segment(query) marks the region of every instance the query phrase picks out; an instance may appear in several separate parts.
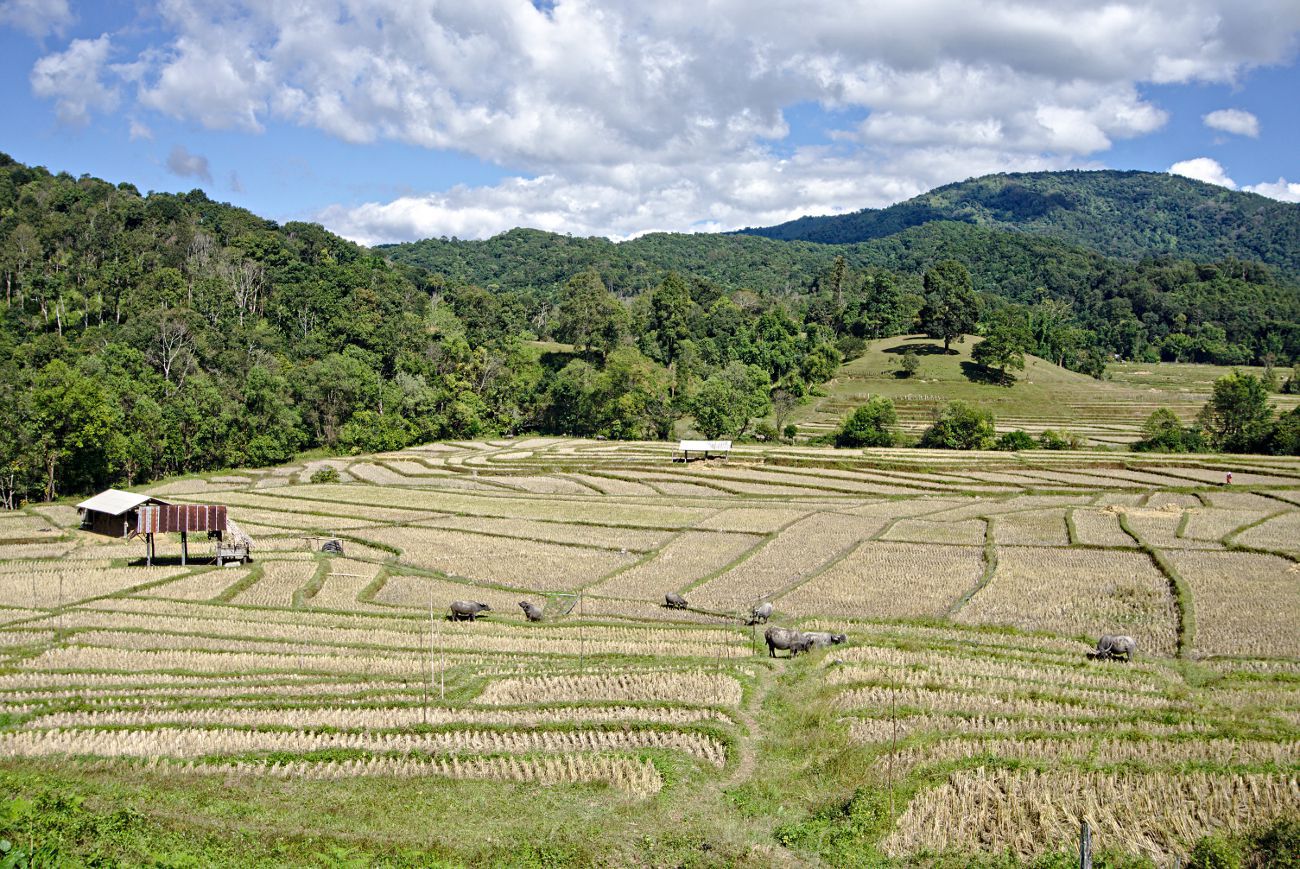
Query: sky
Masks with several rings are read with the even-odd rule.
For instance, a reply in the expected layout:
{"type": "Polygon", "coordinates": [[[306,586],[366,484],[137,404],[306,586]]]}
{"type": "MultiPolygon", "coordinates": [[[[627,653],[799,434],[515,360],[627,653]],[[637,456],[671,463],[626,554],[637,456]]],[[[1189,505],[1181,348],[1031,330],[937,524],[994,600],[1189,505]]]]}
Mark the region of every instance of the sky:
{"type": "Polygon", "coordinates": [[[142,192],[195,189],[277,221],[310,220],[366,245],[434,237],[486,238],[516,226],[623,239],[654,231],[720,231],[889,205],[946,183],[994,172],[1103,168],[1168,171],[1282,200],[1300,201],[1300,0],[836,0],[583,0],[531,3],[526,0],[161,0],[157,2],[0,0],[0,150],[25,163],[137,185],[142,192]]]}

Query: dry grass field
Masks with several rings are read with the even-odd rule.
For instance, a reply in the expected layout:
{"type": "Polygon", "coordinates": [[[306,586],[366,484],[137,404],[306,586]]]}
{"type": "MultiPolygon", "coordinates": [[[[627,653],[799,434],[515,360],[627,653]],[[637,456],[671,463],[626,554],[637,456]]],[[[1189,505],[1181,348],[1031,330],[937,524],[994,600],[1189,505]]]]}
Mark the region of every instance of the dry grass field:
{"type": "Polygon", "coordinates": [[[78,530],[65,505],[39,506],[0,516],[0,774],[6,795],[33,794],[48,807],[74,793],[79,813],[103,819],[125,810],[148,838],[230,863],[548,863],[746,865],[1036,859],[1069,848],[1081,817],[1090,820],[1098,847],[1163,866],[1186,857],[1200,836],[1241,831],[1300,811],[1300,459],[1075,452],[966,454],[740,446],[727,461],[672,463],[670,445],[531,438],[431,445],[394,454],[330,460],[343,482],[310,484],[321,462],[162,483],[154,491],[172,502],[221,503],[256,539],[252,564],[216,568],[199,542],[181,567],[178,540],[160,541],[161,564],[144,568],[141,541],[114,541],[78,530]],[[744,614],[763,600],[774,603],[773,624],[847,633],[849,643],[795,659],[771,659],[744,614]],[[1130,664],[1086,660],[1101,632],[1134,635],[1140,652],[1130,664]],[[488,602],[492,612],[473,624],[447,621],[447,603],[458,598],[488,602]],[[344,556],[318,552],[322,535],[342,540],[344,556]],[[687,597],[686,611],[660,606],[668,591],[687,597]],[[518,601],[542,607],[543,622],[528,623],[518,601]]]}

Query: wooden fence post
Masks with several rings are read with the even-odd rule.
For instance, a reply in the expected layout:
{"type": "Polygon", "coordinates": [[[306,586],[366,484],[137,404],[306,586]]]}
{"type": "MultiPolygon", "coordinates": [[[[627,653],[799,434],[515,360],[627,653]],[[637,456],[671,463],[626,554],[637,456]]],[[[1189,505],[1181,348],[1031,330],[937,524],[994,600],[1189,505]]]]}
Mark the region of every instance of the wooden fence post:
{"type": "Polygon", "coordinates": [[[1092,851],[1091,832],[1088,822],[1085,819],[1081,825],[1079,845],[1079,863],[1080,869],[1093,869],[1092,851]]]}

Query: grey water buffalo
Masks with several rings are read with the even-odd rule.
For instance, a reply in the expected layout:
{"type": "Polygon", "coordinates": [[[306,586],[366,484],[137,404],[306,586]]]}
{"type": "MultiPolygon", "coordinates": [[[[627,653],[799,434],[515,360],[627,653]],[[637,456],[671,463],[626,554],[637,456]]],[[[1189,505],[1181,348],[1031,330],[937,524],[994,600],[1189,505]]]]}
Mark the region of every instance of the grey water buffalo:
{"type": "Polygon", "coordinates": [[[799,631],[771,626],[765,632],[765,638],[769,651],[769,657],[776,657],[775,652],[778,649],[790,651],[790,657],[795,657],[798,653],[810,651],[814,642],[806,635],[799,631]]]}
{"type": "Polygon", "coordinates": [[[760,605],[753,608],[751,614],[748,624],[753,625],[761,623],[766,623],[769,619],[773,611],[773,604],[770,602],[765,602],[760,605]]]}
{"type": "Polygon", "coordinates": [[[670,592],[665,595],[665,601],[664,606],[668,608],[677,609],[684,609],[688,606],[686,599],[680,595],[674,592],[670,592]]]}
{"type": "Polygon", "coordinates": [[[1088,652],[1088,659],[1130,661],[1136,649],[1136,642],[1131,636],[1123,635],[1104,635],[1098,640],[1095,650],[1088,652]]]}
{"type": "Polygon", "coordinates": [[[450,605],[450,618],[454,621],[468,620],[473,621],[483,612],[492,610],[487,603],[463,600],[455,600],[450,605]]]}
{"type": "Polygon", "coordinates": [[[543,618],[543,610],[532,603],[528,601],[520,601],[519,605],[530,622],[540,622],[543,618]]]}
{"type": "Polygon", "coordinates": [[[803,634],[810,639],[814,647],[827,647],[833,645],[844,644],[847,640],[847,635],[840,633],[834,633],[822,631],[806,632],[803,634]]]}

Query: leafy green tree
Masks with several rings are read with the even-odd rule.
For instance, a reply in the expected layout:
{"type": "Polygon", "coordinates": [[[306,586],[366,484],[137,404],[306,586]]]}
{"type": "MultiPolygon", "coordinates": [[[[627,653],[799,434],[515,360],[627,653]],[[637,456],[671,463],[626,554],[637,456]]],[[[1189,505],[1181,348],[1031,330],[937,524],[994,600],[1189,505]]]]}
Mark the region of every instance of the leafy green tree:
{"type": "Polygon", "coordinates": [[[590,349],[604,355],[616,346],[627,329],[628,313],[606,288],[599,275],[593,271],[586,271],[572,277],[560,294],[554,328],[556,338],[572,344],[578,349],[590,349]]]}
{"type": "Polygon", "coordinates": [[[1267,452],[1276,455],[1300,456],[1300,407],[1296,407],[1281,415],[1276,422],[1270,437],[1267,452]]]}
{"type": "Polygon", "coordinates": [[[1143,437],[1131,446],[1135,451],[1168,453],[1187,452],[1198,452],[1205,449],[1205,441],[1199,429],[1195,427],[1184,427],[1180,419],[1169,408],[1157,408],[1148,418],[1143,425],[1143,437]]]}
{"type": "Polygon", "coordinates": [[[913,348],[908,348],[901,356],[900,366],[903,376],[909,378],[913,377],[919,371],[921,364],[919,356],[913,348]]]}
{"type": "Polygon", "coordinates": [[[952,340],[972,331],[976,324],[979,314],[979,302],[974,290],[969,272],[963,264],[954,260],[943,260],[925,271],[923,280],[924,294],[924,304],[919,314],[922,330],[930,337],[943,339],[945,352],[949,350],[952,340]]]}
{"type": "Polygon", "coordinates": [[[659,358],[666,364],[671,365],[677,358],[680,343],[691,335],[691,320],[693,303],[688,285],[676,272],[670,272],[653,292],[650,299],[651,327],[653,334],[653,340],[659,351],[659,358]]]}
{"type": "Polygon", "coordinates": [[[101,382],[85,376],[61,360],[55,360],[44,367],[36,377],[30,395],[30,423],[36,434],[31,452],[40,457],[44,473],[44,498],[50,501],[58,494],[61,480],[74,490],[94,487],[108,479],[111,469],[107,450],[111,436],[120,422],[120,411],[101,382]]]}
{"type": "Polygon", "coordinates": [[[1211,446],[1216,450],[1233,453],[1251,452],[1264,449],[1271,432],[1273,411],[1268,401],[1268,392],[1263,382],[1253,374],[1234,371],[1215,381],[1211,397],[1199,414],[1198,420],[1211,446]]]}
{"type": "Polygon", "coordinates": [[[936,420],[922,435],[919,445],[924,448],[967,450],[989,449],[994,445],[996,437],[994,419],[992,412],[955,399],[946,404],[940,412],[936,420]]]}
{"type": "Polygon", "coordinates": [[[1025,351],[1029,335],[1020,323],[1004,318],[993,325],[983,338],[972,350],[972,359],[987,370],[995,370],[1000,380],[1006,383],[1010,378],[1006,369],[1024,370],[1025,365],[1025,351]]]}
{"type": "Polygon", "coordinates": [[[411,444],[414,434],[412,426],[397,413],[382,414],[369,410],[358,410],[340,429],[338,441],[340,446],[353,453],[369,453],[400,450],[411,444]]]}
{"type": "Polygon", "coordinates": [[[709,438],[726,436],[741,437],[753,418],[764,416],[770,410],[769,381],[767,374],[757,366],[734,362],[712,376],[702,384],[691,405],[696,428],[709,438]]]}
{"type": "Polygon", "coordinates": [[[845,419],[835,437],[835,446],[840,447],[881,447],[892,446],[895,441],[894,429],[897,424],[897,415],[892,400],[883,396],[873,396],[865,404],[858,407],[845,419]]]}

